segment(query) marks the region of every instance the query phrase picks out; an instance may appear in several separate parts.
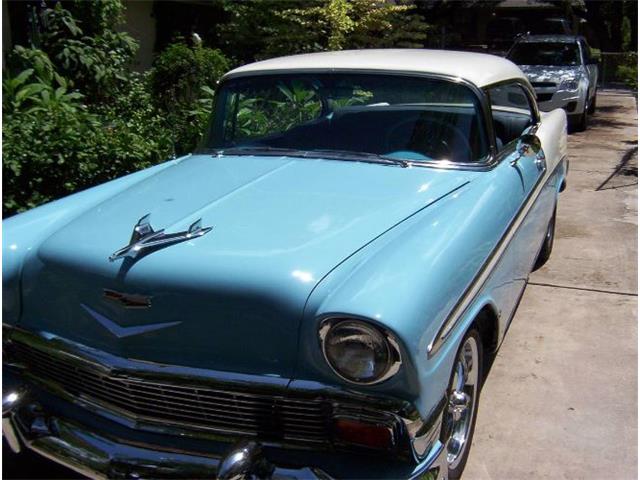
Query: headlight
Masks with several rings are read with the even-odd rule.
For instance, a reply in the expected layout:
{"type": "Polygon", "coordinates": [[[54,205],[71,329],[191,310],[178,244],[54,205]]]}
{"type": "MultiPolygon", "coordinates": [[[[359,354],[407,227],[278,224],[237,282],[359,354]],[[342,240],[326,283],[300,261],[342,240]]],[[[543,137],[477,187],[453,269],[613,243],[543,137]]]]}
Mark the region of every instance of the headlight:
{"type": "Polygon", "coordinates": [[[578,90],[579,86],[579,78],[575,78],[577,79],[571,79],[563,80],[559,86],[559,90],[569,91],[573,91],[578,90]]]}
{"type": "Polygon", "coordinates": [[[347,319],[328,319],[322,324],[319,331],[321,345],[326,361],[337,375],[350,382],[360,384],[372,384],[384,381],[397,373],[401,364],[400,352],[397,341],[387,332],[363,321],[347,319]]]}

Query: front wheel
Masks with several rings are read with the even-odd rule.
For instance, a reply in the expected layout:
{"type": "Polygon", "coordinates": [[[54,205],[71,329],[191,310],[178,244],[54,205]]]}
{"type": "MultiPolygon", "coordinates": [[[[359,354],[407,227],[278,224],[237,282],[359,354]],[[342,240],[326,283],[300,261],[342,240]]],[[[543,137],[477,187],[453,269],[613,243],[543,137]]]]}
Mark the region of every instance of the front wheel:
{"type": "Polygon", "coordinates": [[[470,449],[475,426],[482,376],[482,345],[478,331],[474,328],[467,332],[458,351],[454,364],[447,393],[447,402],[443,419],[442,440],[446,450],[449,479],[455,479],[460,478],[466,464],[470,449]]]}

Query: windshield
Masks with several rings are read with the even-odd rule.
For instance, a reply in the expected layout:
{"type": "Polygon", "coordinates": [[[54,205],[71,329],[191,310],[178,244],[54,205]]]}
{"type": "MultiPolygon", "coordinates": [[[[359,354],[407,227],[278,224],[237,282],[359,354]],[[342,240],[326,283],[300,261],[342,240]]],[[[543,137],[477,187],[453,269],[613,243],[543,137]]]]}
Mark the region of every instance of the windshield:
{"type": "Polygon", "coordinates": [[[548,42],[528,43],[518,43],[509,54],[508,59],[519,65],[535,65],[558,66],[572,66],[581,64],[580,59],[578,46],[574,43],[554,43],[548,42]]]}
{"type": "Polygon", "coordinates": [[[262,151],[282,154],[291,149],[300,157],[305,152],[317,152],[328,158],[335,154],[348,157],[348,153],[377,155],[389,159],[400,159],[415,162],[437,160],[460,162],[478,161],[488,153],[477,96],[463,84],[438,79],[382,74],[340,73],[263,75],[226,81],[217,92],[212,125],[203,147],[208,150],[233,149],[233,153],[262,151]]]}

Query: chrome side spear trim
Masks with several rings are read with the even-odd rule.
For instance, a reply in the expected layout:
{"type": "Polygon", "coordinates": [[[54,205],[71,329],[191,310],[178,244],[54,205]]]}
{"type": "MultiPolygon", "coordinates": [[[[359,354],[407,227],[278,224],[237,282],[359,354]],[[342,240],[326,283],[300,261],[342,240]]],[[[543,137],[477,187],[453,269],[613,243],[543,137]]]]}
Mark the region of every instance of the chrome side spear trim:
{"type": "Polygon", "coordinates": [[[163,229],[154,231],[149,222],[150,214],[147,214],[138,221],[134,228],[129,244],[113,253],[108,259],[112,262],[121,258],[128,257],[135,258],[140,255],[155,250],[178,243],[200,237],[209,232],[214,227],[201,227],[202,218],[196,221],[185,231],[169,234],[165,234],[163,229]]]}

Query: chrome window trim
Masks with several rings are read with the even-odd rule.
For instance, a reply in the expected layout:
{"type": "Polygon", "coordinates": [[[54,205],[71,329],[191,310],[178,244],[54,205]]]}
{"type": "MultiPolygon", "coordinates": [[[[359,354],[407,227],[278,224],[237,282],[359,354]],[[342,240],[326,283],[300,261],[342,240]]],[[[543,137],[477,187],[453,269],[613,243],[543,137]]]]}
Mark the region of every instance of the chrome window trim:
{"type": "Polygon", "coordinates": [[[427,358],[431,358],[437,353],[452,331],[457,326],[467,310],[483,287],[497,265],[513,237],[534,205],[547,182],[555,172],[559,168],[566,162],[567,157],[563,157],[553,171],[549,171],[545,165],[543,173],[540,177],[524,203],[509,225],[505,232],[474,279],[467,288],[461,298],[442,324],[427,347],[427,358]]]}
{"type": "Polygon", "coordinates": [[[490,96],[488,91],[494,88],[500,87],[514,83],[518,84],[525,92],[528,98],[529,107],[531,111],[532,117],[536,124],[540,122],[540,112],[538,108],[535,95],[535,91],[528,80],[521,78],[510,79],[504,80],[487,85],[483,88],[489,106],[491,121],[493,124],[493,117],[491,113],[491,109],[490,96]]]}
{"type": "MultiPolygon", "coordinates": [[[[361,69],[339,68],[334,69],[318,68],[302,68],[300,69],[276,69],[237,73],[223,77],[216,86],[214,98],[217,98],[219,91],[227,82],[240,78],[260,76],[279,75],[295,73],[307,74],[312,73],[323,74],[338,73],[350,73],[410,77],[419,77],[446,81],[463,85],[471,90],[478,100],[482,111],[482,125],[488,152],[476,162],[456,162],[443,160],[423,161],[409,161],[409,166],[430,167],[445,169],[483,171],[491,170],[497,165],[496,156],[497,152],[490,105],[484,89],[463,78],[450,75],[411,71],[393,71],[381,69],[361,69]]],[[[213,120],[206,133],[210,134],[214,125],[213,120]]],[[[210,149],[202,143],[201,148],[210,149]]],[[[215,111],[217,102],[213,102],[215,111]]],[[[204,143],[208,135],[203,138],[204,143]]]]}
{"type": "Polygon", "coordinates": [[[333,314],[322,317],[319,323],[318,336],[322,353],[326,364],[330,367],[331,371],[341,379],[353,385],[368,386],[379,384],[394,376],[399,372],[402,365],[402,356],[398,340],[395,337],[389,330],[365,318],[347,314],[342,315],[338,314],[333,314]],[[391,352],[395,358],[392,363],[382,376],[375,380],[366,382],[355,381],[344,376],[332,366],[327,355],[325,347],[325,340],[329,330],[339,323],[344,321],[352,321],[364,324],[373,328],[382,333],[390,348],[391,352]]]}
{"type": "MultiPolygon", "coordinates": [[[[528,133],[535,134],[540,125],[541,120],[534,90],[528,80],[520,79],[516,78],[493,83],[483,87],[486,97],[490,115],[490,120],[492,128],[493,136],[492,140],[497,149],[497,145],[495,131],[493,127],[493,116],[491,106],[491,99],[489,91],[492,89],[515,83],[521,87],[527,97],[530,111],[532,117],[533,123],[528,129],[528,133]]],[[[504,152],[506,147],[512,142],[505,143],[498,153],[504,152]]],[[[499,163],[503,159],[501,158],[496,162],[499,163]]]]}

